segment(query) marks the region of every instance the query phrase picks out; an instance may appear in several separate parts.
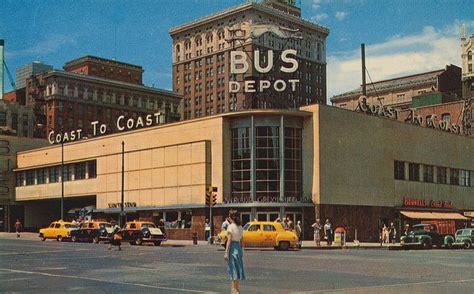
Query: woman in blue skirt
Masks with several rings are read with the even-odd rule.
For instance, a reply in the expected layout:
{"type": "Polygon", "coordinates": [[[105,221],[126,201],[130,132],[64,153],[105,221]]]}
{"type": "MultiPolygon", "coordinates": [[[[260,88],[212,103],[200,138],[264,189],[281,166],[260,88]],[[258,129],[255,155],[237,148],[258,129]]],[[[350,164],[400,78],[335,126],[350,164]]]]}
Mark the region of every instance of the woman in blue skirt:
{"type": "Polygon", "coordinates": [[[231,286],[231,293],[240,293],[240,280],[245,280],[245,275],[243,263],[243,252],[242,248],[243,236],[243,230],[240,219],[236,211],[229,211],[229,218],[231,223],[227,229],[227,244],[225,252],[224,258],[227,262],[227,269],[229,277],[232,281],[231,286]]]}

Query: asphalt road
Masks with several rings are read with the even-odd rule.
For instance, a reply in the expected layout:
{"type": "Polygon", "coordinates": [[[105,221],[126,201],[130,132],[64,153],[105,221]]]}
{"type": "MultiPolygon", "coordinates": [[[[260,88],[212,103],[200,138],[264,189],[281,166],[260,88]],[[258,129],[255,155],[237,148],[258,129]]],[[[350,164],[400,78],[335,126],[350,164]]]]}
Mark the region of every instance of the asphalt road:
{"type": "MultiPolygon", "coordinates": [[[[222,249],[209,245],[174,247],[165,246],[161,247],[124,245],[122,251],[108,251],[106,244],[92,244],[20,239],[0,238],[0,292],[44,292],[55,293],[68,291],[101,293],[124,292],[169,293],[230,293],[222,249]]],[[[242,282],[241,293],[401,293],[474,293],[474,250],[393,251],[378,249],[324,250],[308,250],[283,252],[271,250],[246,249],[244,260],[248,280],[242,282]]]]}

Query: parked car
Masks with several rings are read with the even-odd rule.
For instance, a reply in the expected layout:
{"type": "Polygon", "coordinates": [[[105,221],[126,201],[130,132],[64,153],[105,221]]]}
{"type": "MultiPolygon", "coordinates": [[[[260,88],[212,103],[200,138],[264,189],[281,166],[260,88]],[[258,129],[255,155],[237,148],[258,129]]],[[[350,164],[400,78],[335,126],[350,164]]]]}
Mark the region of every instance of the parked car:
{"type": "Polygon", "coordinates": [[[166,236],[155,224],[151,222],[137,221],[127,222],[124,228],[120,232],[123,242],[128,242],[132,245],[140,245],[146,242],[152,243],[156,246],[160,246],[162,242],[166,240],[166,236]]]}
{"type": "Polygon", "coordinates": [[[65,239],[69,239],[71,236],[71,230],[75,229],[78,227],[71,222],[67,222],[60,220],[52,222],[47,228],[40,229],[39,234],[39,236],[43,242],[47,239],[55,239],[59,242],[63,241],[65,239]]]}
{"type": "Polygon", "coordinates": [[[433,224],[418,224],[413,226],[412,231],[406,236],[402,236],[400,243],[402,247],[407,248],[418,248],[429,249],[435,246],[439,248],[443,247],[450,248],[453,246],[454,241],[454,237],[448,234],[446,235],[440,234],[437,229],[437,226],[433,224]]]}
{"type": "MultiPolygon", "coordinates": [[[[287,250],[292,247],[296,247],[298,242],[298,237],[294,231],[285,230],[279,222],[267,222],[257,221],[248,223],[244,226],[243,241],[243,245],[246,247],[272,247],[277,250],[287,250]]],[[[223,230],[215,239],[215,243],[219,245],[226,246],[227,238],[227,232],[223,230]]]]}
{"type": "Polygon", "coordinates": [[[71,231],[71,241],[75,242],[79,241],[92,242],[96,244],[100,242],[100,241],[104,241],[108,239],[108,234],[112,232],[112,227],[110,223],[101,221],[89,221],[91,222],[86,222],[81,225],[78,229],[71,231]]]}
{"type": "Polygon", "coordinates": [[[474,228],[466,228],[456,231],[455,240],[453,246],[458,247],[462,247],[466,249],[471,249],[474,243],[474,228]]]}

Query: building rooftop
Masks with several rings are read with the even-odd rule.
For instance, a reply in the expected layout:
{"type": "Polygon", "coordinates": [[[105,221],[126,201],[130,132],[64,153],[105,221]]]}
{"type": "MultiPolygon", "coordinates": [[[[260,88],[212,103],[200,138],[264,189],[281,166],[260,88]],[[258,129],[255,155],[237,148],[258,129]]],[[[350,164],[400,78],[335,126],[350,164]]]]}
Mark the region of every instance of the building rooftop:
{"type": "Polygon", "coordinates": [[[94,76],[80,74],[69,72],[57,70],[52,70],[44,74],[44,77],[47,77],[55,75],[87,81],[100,83],[104,83],[110,85],[122,87],[133,88],[144,91],[152,92],[155,94],[160,94],[182,99],[181,95],[175,92],[163,89],[136,84],[119,81],[115,80],[107,79],[94,76]]]}
{"type": "Polygon", "coordinates": [[[130,67],[134,69],[132,70],[138,70],[143,72],[143,68],[141,66],[123,62],[110,59],[103,58],[95,56],[88,55],[66,62],[63,68],[67,71],[67,68],[76,67],[74,66],[80,65],[86,62],[92,62],[112,65],[124,67],[130,67]]]}
{"type": "Polygon", "coordinates": [[[255,3],[244,3],[215,13],[195,20],[172,28],[169,30],[170,36],[196,27],[204,24],[210,21],[216,20],[229,15],[243,11],[251,9],[255,9],[264,12],[274,14],[312,29],[317,30],[327,35],[329,34],[329,29],[325,27],[315,24],[311,22],[284,12],[273,8],[263,4],[255,3]]]}
{"type": "MultiPolygon", "coordinates": [[[[438,76],[444,72],[444,69],[427,72],[406,76],[385,80],[379,81],[372,83],[367,83],[367,93],[375,93],[375,89],[378,92],[383,92],[396,90],[414,86],[427,84],[431,83],[436,82],[438,76]]],[[[350,97],[357,95],[362,95],[362,87],[357,87],[359,88],[334,96],[329,100],[333,101],[350,97]]]]}

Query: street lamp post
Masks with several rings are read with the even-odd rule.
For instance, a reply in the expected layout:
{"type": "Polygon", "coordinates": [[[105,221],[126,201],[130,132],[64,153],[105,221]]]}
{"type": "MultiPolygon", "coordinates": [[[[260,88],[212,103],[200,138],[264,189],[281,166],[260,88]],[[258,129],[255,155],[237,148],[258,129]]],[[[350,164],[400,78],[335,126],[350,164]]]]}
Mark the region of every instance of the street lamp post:
{"type": "Polygon", "coordinates": [[[125,144],[123,140],[122,143],[122,152],[121,157],[122,161],[121,178],[121,209],[120,213],[119,222],[120,227],[123,227],[124,224],[123,221],[125,215],[124,210],[124,146],[125,144]]]}
{"type": "Polygon", "coordinates": [[[64,140],[61,140],[61,220],[64,220],[64,140]]]}

